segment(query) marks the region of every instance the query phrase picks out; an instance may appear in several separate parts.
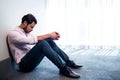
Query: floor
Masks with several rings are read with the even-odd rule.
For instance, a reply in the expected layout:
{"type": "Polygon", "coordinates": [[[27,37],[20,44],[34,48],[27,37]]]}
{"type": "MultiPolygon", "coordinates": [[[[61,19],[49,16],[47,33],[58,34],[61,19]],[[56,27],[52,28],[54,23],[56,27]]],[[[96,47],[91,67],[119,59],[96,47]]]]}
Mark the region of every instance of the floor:
{"type": "Polygon", "coordinates": [[[90,48],[92,49],[77,47],[73,47],[67,46],[69,47],[62,47],[62,48],[69,56],[69,57],[77,63],[82,65],[84,66],[80,69],[74,69],[72,70],[80,74],[81,77],[78,79],[73,79],[69,78],[59,75],[59,70],[46,58],[44,58],[42,62],[40,64],[34,71],[27,73],[23,73],[16,70],[11,67],[10,60],[9,58],[5,60],[0,62],[0,80],[120,80],[120,58],[119,49],[111,48],[113,49],[103,49],[99,48],[95,49],[90,48]]]}

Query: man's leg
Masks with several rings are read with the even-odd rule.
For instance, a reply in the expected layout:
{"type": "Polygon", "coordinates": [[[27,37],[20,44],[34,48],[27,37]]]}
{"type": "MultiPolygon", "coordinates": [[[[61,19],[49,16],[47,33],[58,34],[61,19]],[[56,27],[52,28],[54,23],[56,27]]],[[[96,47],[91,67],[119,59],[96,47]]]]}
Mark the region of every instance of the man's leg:
{"type": "Polygon", "coordinates": [[[59,68],[60,72],[60,74],[63,74],[65,76],[75,78],[79,78],[80,76],[72,71],[71,69],[64,64],[61,60],[59,56],[51,47],[48,43],[47,41],[44,40],[40,41],[33,47],[33,48],[30,52],[29,51],[25,57],[24,56],[20,63],[20,67],[19,65],[20,69],[21,69],[25,71],[30,71],[34,69],[43,58],[45,56],[51,61],[59,68]]]}
{"type": "Polygon", "coordinates": [[[64,51],[59,48],[53,40],[49,38],[50,39],[46,39],[46,40],[50,45],[59,55],[64,61],[66,64],[68,66],[72,68],[78,68],[82,67],[82,65],[78,65],[74,63],[74,62],[70,60],[68,56],[64,51]]]}
{"type": "Polygon", "coordinates": [[[67,54],[57,46],[55,42],[50,38],[45,40],[49,43],[49,44],[54,50],[54,52],[55,50],[58,55],[59,53],[59,55],[65,62],[69,60],[69,58],[67,54]]]}
{"type": "Polygon", "coordinates": [[[37,45],[37,43],[26,55],[22,58],[20,63],[19,64],[20,71],[24,72],[28,72],[33,70],[41,61],[44,57],[44,54],[42,53],[37,45]]]}
{"type": "Polygon", "coordinates": [[[57,55],[56,53],[49,45],[44,39],[43,41],[39,41],[27,54],[23,57],[20,63],[20,67],[19,65],[20,69],[21,69],[25,71],[29,71],[34,69],[40,62],[43,58],[45,56],[53,62],[59,69],[64,67],[66,65],[64,64],[63,64],[59,57],[58,53],[57,55]]]}

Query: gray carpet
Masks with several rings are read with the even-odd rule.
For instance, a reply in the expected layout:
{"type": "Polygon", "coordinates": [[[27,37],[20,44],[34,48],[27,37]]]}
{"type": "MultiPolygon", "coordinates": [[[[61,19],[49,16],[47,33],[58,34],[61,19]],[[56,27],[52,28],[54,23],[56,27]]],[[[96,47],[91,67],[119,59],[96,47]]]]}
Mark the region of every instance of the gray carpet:
{"type": "Polygon", "coordinates": [[[44,58],[42,62],[40,64],[34,71],[27,73],[23,73],[13,69],[11,66],[10,61],[10,59],[6,59],[6,60],[0,62],[0,80],[120,80],[120,60],[119,51],[115,49],[83,49],[74,48],[66,50],[63,48],[68,54],[72,60],[76,61],[76,63],[81,64],[84,66],[80,69],[72,69],[76,72],[80,74],[81,78],[77,79],[73,79],[69,78],[59,75],[59,70],[46,58],[44,58]]]}

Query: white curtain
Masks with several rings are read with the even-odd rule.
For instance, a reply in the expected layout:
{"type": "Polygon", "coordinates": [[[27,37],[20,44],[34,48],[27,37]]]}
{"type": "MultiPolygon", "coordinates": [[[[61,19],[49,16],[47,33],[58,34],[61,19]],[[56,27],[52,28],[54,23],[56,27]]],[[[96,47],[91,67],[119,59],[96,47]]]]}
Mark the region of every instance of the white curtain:
{"type": "Polygon", "coordinates": [[[46,9],[44,23],[44,27],[47,28],[46,32],[54,31],[58,31],[61,35],[61,37],[59,41],[57,41],[61,44],[66,44],[79,45],[98,46],[112,46],[112,47],[120,45],[120,0],[46,0],[46,9]]]}

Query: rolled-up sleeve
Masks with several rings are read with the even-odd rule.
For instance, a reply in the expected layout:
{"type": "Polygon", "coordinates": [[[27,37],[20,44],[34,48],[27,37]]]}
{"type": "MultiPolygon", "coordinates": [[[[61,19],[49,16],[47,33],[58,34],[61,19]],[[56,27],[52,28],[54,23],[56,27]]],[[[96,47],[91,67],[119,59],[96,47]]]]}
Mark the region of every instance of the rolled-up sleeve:
{"type": "Polygon", "coordinates": [[[33,42],[30,43],[33,44],[34,44],[38,42],[37,36],[35,36],[31,34],[31,35],[33,38],[33,42]]]}

